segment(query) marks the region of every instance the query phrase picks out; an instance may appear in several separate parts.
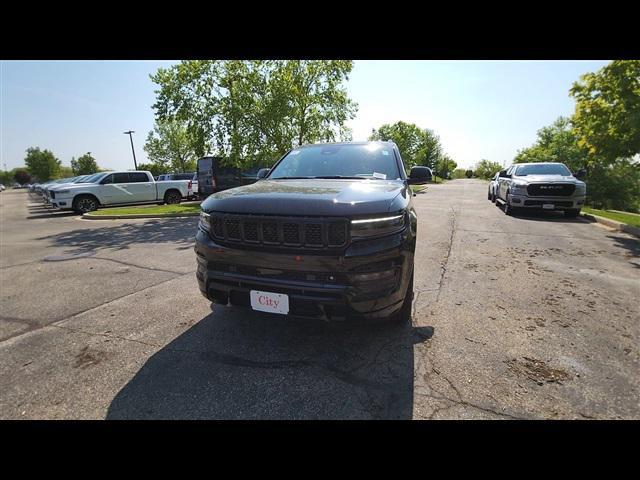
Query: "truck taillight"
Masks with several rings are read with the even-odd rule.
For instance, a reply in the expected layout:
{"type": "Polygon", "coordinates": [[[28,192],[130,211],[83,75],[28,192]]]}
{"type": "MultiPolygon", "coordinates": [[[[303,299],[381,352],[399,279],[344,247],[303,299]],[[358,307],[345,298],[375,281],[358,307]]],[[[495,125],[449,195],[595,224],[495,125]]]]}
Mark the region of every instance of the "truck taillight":
{"type": "Polygon", "coordinates": [[[188,189],[192,189],[192,182],[190,179],[188,182],[188,189]]]}

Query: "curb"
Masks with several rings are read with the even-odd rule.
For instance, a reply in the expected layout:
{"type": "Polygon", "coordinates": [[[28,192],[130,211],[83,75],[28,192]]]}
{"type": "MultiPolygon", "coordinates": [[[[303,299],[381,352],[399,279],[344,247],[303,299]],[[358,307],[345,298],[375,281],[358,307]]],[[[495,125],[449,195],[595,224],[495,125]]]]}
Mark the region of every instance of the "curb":
{"type": "Polygon", "coordinates": [[[188,212],[184,213],[156,214],[140,214],[118,215],[92,215],[86,213],[82,215],[82,219],[97,220],[129,219],[137,219],[160,218],[171,218],[184,217],[199,216],[199,212],[188,212]]]}
{"type": "Polygon", "coordinates": [[[613,220],[599,216],[585,213],[581,213],[581,216],[614,229],[618,231],[625,232],[640,238],[640,228],[632,226],[613,220]]]}

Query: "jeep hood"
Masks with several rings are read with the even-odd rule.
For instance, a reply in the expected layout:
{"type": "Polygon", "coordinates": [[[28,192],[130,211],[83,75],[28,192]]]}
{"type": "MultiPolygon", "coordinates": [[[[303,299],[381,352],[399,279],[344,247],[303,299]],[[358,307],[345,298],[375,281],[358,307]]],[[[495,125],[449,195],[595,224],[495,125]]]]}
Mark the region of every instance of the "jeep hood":
{"type": "Polygon", "coordinates": [[[214,211],[233,213],[245,213],[283,215],[309,215],[338,216],[366,215],[393,211],[394,199],[400,195],[408,195],[403,181],[305,179],[297,180],[271,180],[265,179],[252,184],[219,192],[208,197],[202,204],[202,209],[207,212],[214,211]]]}

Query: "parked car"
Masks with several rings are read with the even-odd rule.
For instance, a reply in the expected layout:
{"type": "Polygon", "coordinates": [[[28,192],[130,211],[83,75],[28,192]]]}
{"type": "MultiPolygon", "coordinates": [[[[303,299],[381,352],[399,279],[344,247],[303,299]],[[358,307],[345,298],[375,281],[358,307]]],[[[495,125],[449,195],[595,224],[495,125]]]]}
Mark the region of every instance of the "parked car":
{"type": "Polygon", "coordinates": [[[189,173],[179,173],[163,174],[158,176],[157,181],[185,180],[191,181],[188,185],[188,190],[187,199],[193,199],[197,198],[198,194],[198,189],[197,172],[191,172],[189,173]]]}
{"type": "Polygon", "coordinates": [[[51,198],[50,191],[55,190],[59,190],[65,186],[74,184],[81,183],[91,175],[83,175],[69,178],[61,179],[54,181],[50,184],[42,189],[42,193],[43,199],[47,204],[51,204],[51,198]]]}
{"type": "Polygon", "coordinates": [[[496,172],[496,173],[490,180],[488,188],[488,198],[492,203],[496,203],[498,181],[500,172],[496,172]]]}
{"type": "Polygon", "coordinates": [[[217,157],[207,156],[198,160],[198,167],[197,178],[198,188],[197,192],[201,198],[205,198],[213,193],[240,186],[252,184],[258,180],[257,175],[261,167],[257,167],[242,170],[238,168],[223,166],[223,157],[217,157]]]}
{"type": "Polygon", "coordinates": [[[417,217],[412,201],[410,185],[426,183],[425,171],[414,167],[407,178],[399,149],[392,142],[346,142],[308,145],[291,150],[280,159],[271,170],[261,169],[257,176],[262,178],[255,183],[215,193],[203,201],[195,248],[198,267],[196,274],[200,290],[205,297],[214,302],[252,308],[258,311],[330,320],[363,319],[390,319],[410,321],[413,292],[414,255],[417,231],[417,217]]]}
{"type": "Polygon", "coordinates": [[[2,184],[0,184],[0,192],[5,190],[5,186],[2,184]]]}
{"type": "Polygon", "coordinates": [[[93,175],[90,182],[68,185],[59,190],[50,190],[52,206],[62,209],[71,209],[81,213],[89,212],[104,206],[127,205],[157,203],[178,204],[188,193],[188,181],[183,180],[155,182],[151,173],[147,171],[122,171],[118,172],[105,172],[93,175]]]}
{"type": "Polygon", "coordinates": [[[513,214],[519,209],[532,209],[555,210],[563,211],[566,216],[574,217],[579,214],[586,198],[586,184],[578,178],[584,177],[584,172],[578,172],[574,174],[562,163],[542,162],[538,163],[531,163],[515,164],[499,173],[498,200],[504,206],[504,210],[507,215],[513,214]]]}

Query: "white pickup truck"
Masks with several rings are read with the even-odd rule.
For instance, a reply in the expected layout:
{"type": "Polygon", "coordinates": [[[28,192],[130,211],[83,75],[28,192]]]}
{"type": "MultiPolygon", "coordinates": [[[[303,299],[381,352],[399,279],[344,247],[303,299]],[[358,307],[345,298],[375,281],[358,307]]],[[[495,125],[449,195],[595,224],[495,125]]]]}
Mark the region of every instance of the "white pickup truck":
{"type": "Polygon", "coordinates": [[[176,204],[189,195],[189,181],[185,180],[165,181],[156,182],[149,171],[121,171],[119,172],[105,172],[94,175],[80,184],[66,185],[49,190],[50,200],[53,207],[65,210],[74,210],[80,213],[90,212],[104,206],[129,205],[151,203],[159,203],[176,204]]]}

